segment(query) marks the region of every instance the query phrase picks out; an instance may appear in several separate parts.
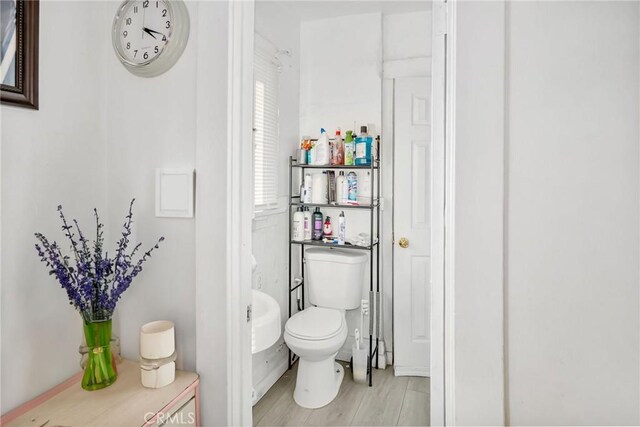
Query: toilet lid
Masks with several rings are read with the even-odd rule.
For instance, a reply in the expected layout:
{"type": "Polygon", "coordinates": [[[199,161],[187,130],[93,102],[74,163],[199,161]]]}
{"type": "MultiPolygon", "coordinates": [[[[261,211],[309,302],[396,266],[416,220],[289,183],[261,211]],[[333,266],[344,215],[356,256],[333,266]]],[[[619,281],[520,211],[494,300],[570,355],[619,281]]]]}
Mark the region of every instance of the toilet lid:
{"type": "Polygon", "coordinates": [[[343,314],[337,310],[317,307],[309,307],[301,312],[297,313],[288,320],[285,326],[285,331],[293,336],[309,340],[318,340],[330,338],[336,335],[341,331],[343,324],[343,314]]]}

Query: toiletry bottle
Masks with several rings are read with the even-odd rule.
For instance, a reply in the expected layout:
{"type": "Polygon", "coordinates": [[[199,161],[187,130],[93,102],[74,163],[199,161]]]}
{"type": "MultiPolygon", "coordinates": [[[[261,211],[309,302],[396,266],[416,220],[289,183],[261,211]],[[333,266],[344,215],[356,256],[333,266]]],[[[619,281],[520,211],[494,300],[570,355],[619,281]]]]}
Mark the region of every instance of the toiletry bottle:
{"type": "Polygon", "coordinates": [[[347,181],[343,171],[340,171],[338,176],[336,179],[336,204],[345,204],[347,199],[348,193],[347,181]]]}
{"type": "Polygon", "coordinates": [[[347,204],[358,204],[357,202],[358,184],[357,179],[357,175],[353,170],[347,175],[348,191],[348,197],[347,204]]]}
{"type": "Polygon", "coordinates": [[[332,158],[331,165],[344,165],[344,143],[342,139],[340,127],[336,131],[336,132],[333,144],[332,158]]]}
{"type": "Polygon", "coordinates": [[[306,174],[304,178],[304,192],[302,202],[305,203],[311,203],[312,199],[312,177],[310,174],[306,174]]]}
{"type": "Polygon", "coordinates": [[[381,138],[378,134],[375,141],[375,143],[372,148],[372,161],[377,161],[379,158],[381,138]]]}
{"type": "Polygon", "coordinates": [[[304,207],[303,215],[304,217],[304,240],[312,240],[312,216],[309,207],[304,207]]]}
{"type": "Polygon", "coordinates": [[[349,191],[348,180],[346,176],[345,175],[344,179],[341,184],[342,184],[341,195],[341,200],[338,202],[341,204],[347,204],[348,202],[348,197],[349,191]]]}
{"type": "Polygon", "coordinates": [[[323,232],[323,237],[331,237],[332,235],[332,228],[331,221],[329,216],[327,216],[324,223],[323,232]]]}
{"type": "Polygon", "coordinates": [[[293,214],[293,226],[292,239],[299,242],[304,240],[304,216],[302,207],[298,207],[297,211],[293,214]]]}
{"type": "Polygon", "coordinates": [[[367,126],[361,126],[361,134],[356,138],[355,147],[355,165],[371,165],[371,154],[372,138],[367,133],[367,126]]]}
{"type": "Polygon", "coordinates": [[[354,150],[355,148],[353,136],[353,131],[349,130],[346,133],[344,144],[345,149],[344,160],[344,165],[354,165],[354,150]]]}
{"type": "Polygon", "coordinates": [[[323,216],[321,212],[319,207],[316,207],[312,217],[313,228],[313,232],[312,236],[313,240],[322,240],[323,230],[323,216]]]}
{"type": "Polygon", "coordinates": [[[338,222],[338,245],[344,245],[346,241],[346,222],[344,212],[345,211],[341,211],[338,222]]]}
{"type": "Polygon", "coordinates": [[[320,138],[317,140],[315,149],[316,149],[315,165],[326,165],[330,164],[330,155],[329,138],[327,133],[324,128],[322,128],[320,138]]]}
{"type": "Polygon", "coordinates": [[[308,152],[308,162],[306,162],[310,165],[316,165],[317,163],[317,140],[311,140],[311,147],[308,152]]]}
{"type": "Polygon", "coordinates": [[[371,205],[372,185],[371,170],[367,170],[362,172],[364,175],[360,180],[358,187],[358,203],[365,205],[371,205]]]}

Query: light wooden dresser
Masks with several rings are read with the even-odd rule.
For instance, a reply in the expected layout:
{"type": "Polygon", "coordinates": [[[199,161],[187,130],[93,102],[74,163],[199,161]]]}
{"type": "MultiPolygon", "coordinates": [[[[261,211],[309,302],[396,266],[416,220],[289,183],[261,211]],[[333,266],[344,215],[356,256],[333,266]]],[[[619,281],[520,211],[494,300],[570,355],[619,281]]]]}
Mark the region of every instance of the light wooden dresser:
{"type": "Polygon", "coordinates": [[[95,391],[86,391],[81,388],[81,373],[10,412],[0,417],[0,426],[12,427],[17,426],[46,427],[62,426],[69,427],[96,426],[114,427],[167,426],[172,425],[199,426],[199,379],[198,374],[177,370],[174,383],[160,389],[148,389],[141,385],[139,364],[128,360],[124,360],[117,365],[118,379],[114,384],[104,389],[95,391]]]}

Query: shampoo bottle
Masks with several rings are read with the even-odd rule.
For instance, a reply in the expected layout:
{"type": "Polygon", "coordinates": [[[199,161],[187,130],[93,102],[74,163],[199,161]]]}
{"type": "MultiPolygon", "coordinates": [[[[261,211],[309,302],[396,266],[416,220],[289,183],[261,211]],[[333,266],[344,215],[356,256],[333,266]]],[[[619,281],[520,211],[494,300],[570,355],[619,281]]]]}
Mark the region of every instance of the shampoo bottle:
{"type": "Polygon", "coordinates": [[[304,240],[304,217],[303,208],[300,206],[294,214],[293,219],[293,230],[292,235],[293,233],[292,239],[299,242],[304,240]]]}
{"type": "Polygon", "coordinates": [[[313,228],[312,237],[313,240],[322,240],[323,230],[323,216],[321,212],[319,207],[316,207],[312,217],[313,228]]]}
{"type": "Polygon", "coordinates": [[[344,245],[346,241],[346,223],[345,218],[344,211],[341,211],[338,222],[338,245],[344,245]]]}
{"type": "Polygon", "coordinates": [[[304,207],[303,215],[304,219],[304,240],[312,240],[312,216],[309,207],[304,207]]]}

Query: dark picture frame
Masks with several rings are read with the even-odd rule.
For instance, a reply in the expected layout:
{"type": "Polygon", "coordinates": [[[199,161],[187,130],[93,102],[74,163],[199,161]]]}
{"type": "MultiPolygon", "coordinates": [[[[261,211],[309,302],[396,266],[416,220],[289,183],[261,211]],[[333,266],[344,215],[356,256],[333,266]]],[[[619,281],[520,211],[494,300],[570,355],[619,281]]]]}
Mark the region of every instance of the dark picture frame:
{"type": "Polygon", "coordinates": [[[39,0],[16,0],[15,9],[15,32],[16,36],[15,45],[15,85],[0,84],[0,100],[2,104],[11,105],[38,110],[38,58],[39,36],[39,0]]]}

